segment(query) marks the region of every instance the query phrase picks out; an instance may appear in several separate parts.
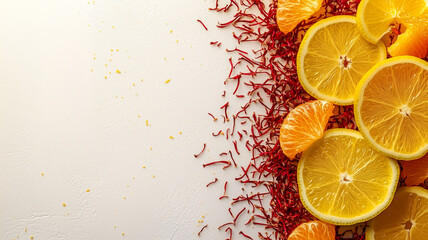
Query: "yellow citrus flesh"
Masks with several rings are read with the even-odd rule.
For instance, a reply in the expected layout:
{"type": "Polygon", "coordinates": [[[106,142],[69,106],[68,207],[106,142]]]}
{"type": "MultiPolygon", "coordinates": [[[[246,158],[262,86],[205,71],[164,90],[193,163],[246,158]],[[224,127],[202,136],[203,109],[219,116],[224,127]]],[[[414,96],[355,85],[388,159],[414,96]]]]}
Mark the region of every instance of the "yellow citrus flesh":
{"type": "Polygon", "coordinates": [[[421,187],[400,187],[397,191],[393,200],[390,206],[378,216],[368,222],[368,227],[366,231],[366,240],[423,240],[428,239],[428,190],[421,187]]]}
{"type": "Polygon", "coordinates": [[[376,44],[385,34],[389,32],[391,24],[396,23],[405,23],[407,19],[415,17],[421,14],[427,6],[426,0],[362,0],[359,5],[357,11],[357,24],[363,36],[369,41],[376,44]]]}
{"type": "Polygon", "coordinates": [[[300,82],[306,91],[313,96],[319,99],[332,102],[339,105],[350,105],[354,102],[355,90],[361,78],[372,66],[386,58],[386,49],[382,42],[376,44],[372,44],[366,41],[360,34],[356,26],[356,22],[355,17],[349,16],[337,16],[322,20],[313,25],[305,35],[303,40],[300,46],[297,58],[297,69],[300,82]]]}
{"type": "Polygon", "coordinates": [[[333,129],[325,132],[323,138],[313,144],[304,152],[298,164],[297,175],[300,196],[303,204],[308,211],[321,220],[338,225],[350,225],[368,220],[377,215],[389,205],[395,192],[399,177],[399,167],[396,161],[377,152],[370,145],[357,131],[345,129],[333,129]]]}
{"type": "Polygon", "coordinates": [[[277,24],[282,32],[287,33],[293,30],[301,21],[306,20],[310,17],[321,8],[323,0],[278,0],[277,17],[277,24]]]}
{"type": "Polygon", "coordinates": [[[363,78],[358,86],[354,109],[356,122],[363,136],[379,151],[393,158],[404,160],[410,160],[419,158],[425,154],[428,150],[428,63],[418,58],[407,56],[402,56],[389,59],[382,62],[373,67],[363,78]]]}

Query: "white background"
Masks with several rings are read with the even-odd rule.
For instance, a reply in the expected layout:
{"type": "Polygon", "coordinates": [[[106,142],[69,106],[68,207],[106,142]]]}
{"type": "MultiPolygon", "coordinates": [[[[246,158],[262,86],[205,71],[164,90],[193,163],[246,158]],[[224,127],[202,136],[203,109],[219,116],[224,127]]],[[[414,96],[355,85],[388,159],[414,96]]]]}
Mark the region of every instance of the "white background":
{"type": "MultiPolygon", "coordinates": [[[[209,224],[199,239],[225,239],[228,235],[216,228],[231,219],[227,212],[230,202],[217,200],[222,195],[224,179],[236,177],[234,170],[222,171],[218,168],[202,168],[202,163],[214,160],[219,152],[231,146],[223,140],[210,137],[219,127],[206,112],[220,113],[219,107],[226,102],[220,97],[225,87],[223,83],[229,72],[228,54],[224,48],[235,48],[231,30],[219,30],[214,26],[222,16],[207,9],[215,5],[213,0],[100,0],[92,1],[68,0],[0,0],[0,239],[86,240],[103,239],[198,239],[197,233],[203,225],[209,224]],[[204,142],[208,144],[203,158],[194,159],[193,154],[201,150],[204,142]],[[204,186],[216,177],[221,180],[209,188],[204,186]],[[222,41],[222,47],[210,46],[209,41],[222,41]],[[205,31],[196,19],[202,19],[210,31],[205,31]]],[[[235,231],[235,239],[242,239],[235,231]]],[[[252,226],[244,231],[251,232],[252,226]]]]}

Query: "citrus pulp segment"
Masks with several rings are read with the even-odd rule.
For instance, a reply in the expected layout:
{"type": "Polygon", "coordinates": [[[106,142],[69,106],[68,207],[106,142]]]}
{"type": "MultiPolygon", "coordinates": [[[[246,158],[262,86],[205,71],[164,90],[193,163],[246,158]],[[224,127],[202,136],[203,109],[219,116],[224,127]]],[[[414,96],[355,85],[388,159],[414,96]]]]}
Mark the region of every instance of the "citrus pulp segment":
{"type": "Polygon", "coordinates": [[[304,223],[300,225],[295,229],[293,231],[289,236],[287,240],[334,240],[336,235],[336,233],[335,226],[331,224],[316,220],[304,223]]]}
{"type": "Polygon", "coordinates": [[[305,90],[310,94],[318,99],[332,102],[341,105],[350,105],[354,102],[355,89],[361,78],[372,66],[386,58],[386,50],[383,43],[372,44],[366,41],[360,34],[356,26],[356,22],[355,17],[349,16],[337,16],[322,20],[313,25],[306,33],[300,46],[297,57],[297,69],[299,80],[305,90]]]}
{"type": "Polygon", "coordinates": [[[321,8],[323,0],[278,0],[277,16],[277,24],[280,30],[286,34],[294,29],[301,21],[309,19],[311,16],[321,8]]]}
{"type": "Polygon", "coordinates": [[[298,164],[297,175],[300,196],[303,204],[308,211],[321,220],[338,225],[350,225],[369,220],[378,214],[390,204],[399,179],[399,167],[396,161],[377,152],[370,145],[357,131],[345,129],[332,129],[325,132],[323,137],[308,148],[303,154],[298,164]]]}
{"type": "Polygon", "coordinates": [[[416,159],[424,155],[428,150],[428,63],[415,57],[406,56],[402,56],[385,60],[372,68],[363,78],[358,86],[354,108],[356,122],[362,134],[376,149],[384,154],[397,159],[404,160],[409,160],[416,159]]]}
{"type": "Polygon", "coordinates": [[[416,17],[422,13],[427,6],[426,0],[362,0],[358,6],[357,13],[357,24],[363,36],[369,41],[376,44],[384,35],[390,31],[391,24],[398,23],[404,23],[411,18],[416,17]]]}
{"type": "Polygon", "coordinates": [[[291,159],[297,154],[305,150],[314,142],[322,137],[329,119],[333,114],[334,104],[320,100],[316,100],[305,103],[298,106],[291,111],[284,120],[280,130],[280,138],[279,138],[281,149],[286,156],[291,159]]]}
{"type": "Polygon", "coordinates": [[[366,240],[423,240],[428,239],[428,190],[421,187],[400,187],[397,191],[391,204],[388,208],[375,218],[368,222],[368,226],[366,232],[366,240]]]}

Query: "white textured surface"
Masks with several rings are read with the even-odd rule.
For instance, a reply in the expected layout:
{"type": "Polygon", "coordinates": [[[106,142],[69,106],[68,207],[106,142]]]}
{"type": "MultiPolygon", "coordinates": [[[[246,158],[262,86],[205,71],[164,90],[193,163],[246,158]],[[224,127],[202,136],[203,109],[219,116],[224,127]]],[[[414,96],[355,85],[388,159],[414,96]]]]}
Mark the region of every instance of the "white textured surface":
{"type": "Polygon", "coordinates": [[[207,183],[225,172],[202,168],[202,159],[193,159],[193,154],[201,150],[203,142],[209,142],[205,158],[229,147],[224,141],[210,138],[211,132],[219,128],[206,113],[217,109],[225,102],[220,96],[224,88],[223,82],[229,69],[225,47],[233,47],[233,39],[227,30],[222,31],[215,28],[219,15],[207,10],[215,2],[208,0],[98,0],[94,1],[62,0],[30,0],[12,1],[0,0],[0,224],[0,239],[41,239],[45,240],[144,239],[197,239],[197,233],[203,225],[208,224],[200,239],[224,239],[227,235],[216,227],[230,220],[227,211],[229,202],[217,200],[222,192],[224,180],[209,188],[204,188],[207,183]],[[209,41],[222,40],[222,48],[210,46],[209,41]],[[202,19],[210,29],[207,33],[195,19],[202,19]]]}

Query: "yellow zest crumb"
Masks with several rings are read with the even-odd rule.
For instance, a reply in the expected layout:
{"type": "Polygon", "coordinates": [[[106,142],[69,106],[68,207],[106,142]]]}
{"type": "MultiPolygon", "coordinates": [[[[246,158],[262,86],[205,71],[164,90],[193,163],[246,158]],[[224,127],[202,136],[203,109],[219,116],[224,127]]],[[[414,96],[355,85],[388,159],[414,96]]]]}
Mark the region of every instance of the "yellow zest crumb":
{"type": "Polygon", "coordinates": [[[105,64],[104,63],[105,67],[109,66],[106,64],[105,64]]]}
{"type": "Polygon", "coordinates": [[[65,207],[66,207],[66,204],[65,203],[61,204],[65,207]]]}
{"type": "Polygon", "coordinates": [[[174,31],[170,30],[170,34],[171,33],[174,31]]]}
{"type": "Polygon", "coordinates": [[[121,71],[117,69],[116,72],[116,73],[120,74],[121,72],[121,71]]]}
{"type": "Polygon", "coordinates": [[[180,41],[176,40],[177,43],[180,41]]]}
{"type": "Polygon", "coordinates": [[[108,73],[111,74],[111,72],[108,73]]]}
{"type": "Polygon", "coordinates": [[[174,139],[174,137],[173,136],[169,136],[170,139],[174,139]]]}
{"type": "Polygon", "coordinates": [[[133,86],[136,86],[135,82],[134,84],[133,82],[133,86]]]}
{"type": "Polygon", "coordinates": [[[126,200],[126,197],[125,196],[122,198],[126,200]]]}
{"type": "Polygon", "coordinates": [[[153,180],[155,177],[155,175],[152,175],[153,180]]]}
{"type": "Polygon", "coordinates": [[[121,98],[124,99],[123,95],[121,98]]]}
{"type": "Polygon", "coordinates": [[[115,26],[112,26],[113,29],[115,29],[115,26]]]}
{"type": "Polygon", "coordinates": [[[143,82],[143,79],[140,79],[141,82],[143,82]]]}
{"type": "Polygon", "coordinates": [[[112,49],[109,51],[113,52],[115,50],[112,49]]]}
{"type": "Polygon", "coordinates": [[[116,229],[117,227],[115,224],[114,228],[116,229]]]}
{"type": "Polygon", "coordinates": [[[171,80],[172,79],[169,79],[165,81],[165,84],[169,83],[171,80]]]}
{"type": "Polygon", "coordinates": [[[182,133],[180,130],[179,134],[181,135],[182,133]]]}
{"type": "Polygon", "coordinates": [[[106,79],[107,79],[107,76],[103,77],[106,79]]]}
{"type": "Polygon", "coordinates": [[[184,58],[181,59],[184,60],[184,58]]]}
{"type": "Polygon", "coordinates": [[[122,236],[126,235],[124,234],[126,233],[122,233],[122,236]]]}
{"type": "Polygon", "coordinates": [[[201,217],[204,218],[204,215],[201,217]]]}
{"type": "Polygon", "coordinates": [[[116,52],[120,51],[118,50],[120,49],[116,49],[116,52]]]}
{"type": "Polygon", "coordinates": [[[148,120],[146,120],[146,126],[149,126],[148,120]]]}
{"type": "Polygon", "coordinates": [[[109,59],[109,62],[113,61],[111,60],[113,59],[109,59]]]}
{"type": "Polygon", "coordinates": [[[41,173],[41,176],[44,176],[44,173],[41,173]]]}
{"type": "Polygon", "coordinates": [[[32,236],[30,236],[30,239],[34,239],[34,237],[32,236]]]}
{"type": "Polygon", "coordinates": [[[90,69],[91,72],[93,72],[93,69],[90,69]]]}
{"type": "Polygon", "coordinates": [[[152,147],[150,147],[150,150],[152,150],[152,147]]]}
{"type": "Polygon", "coordinates": [[[96,58],[97,57],[93,57],[94,61],[96,58]]]}
{"type": "Polygon", "coordinates": [[[87,189],[86,192],[90,192],[90,189],[87,189]]]}
{"type": "Polygon", "coordinates": [[[135,180],[135,177],[133,177],[133,180],[135,180]]]}
{"type": "Polygon", "coordinates": [[[27,228],[25,228],[24,231],[27,232],[27,228]]]}
{"type": "Polygon", "coordinates": [[[143,169],[147,168],[145,167],[147,166],[142,166],[143,169]]]}
{"type": "Polygon", "coordinates": [[[139,119],[141,117],[139,113],[138,116],[139,119]]]}
{"type": "Polygon", "coordinates": [[[102,32],[102,30],[99,30],[99,32],[102,32]]]}

